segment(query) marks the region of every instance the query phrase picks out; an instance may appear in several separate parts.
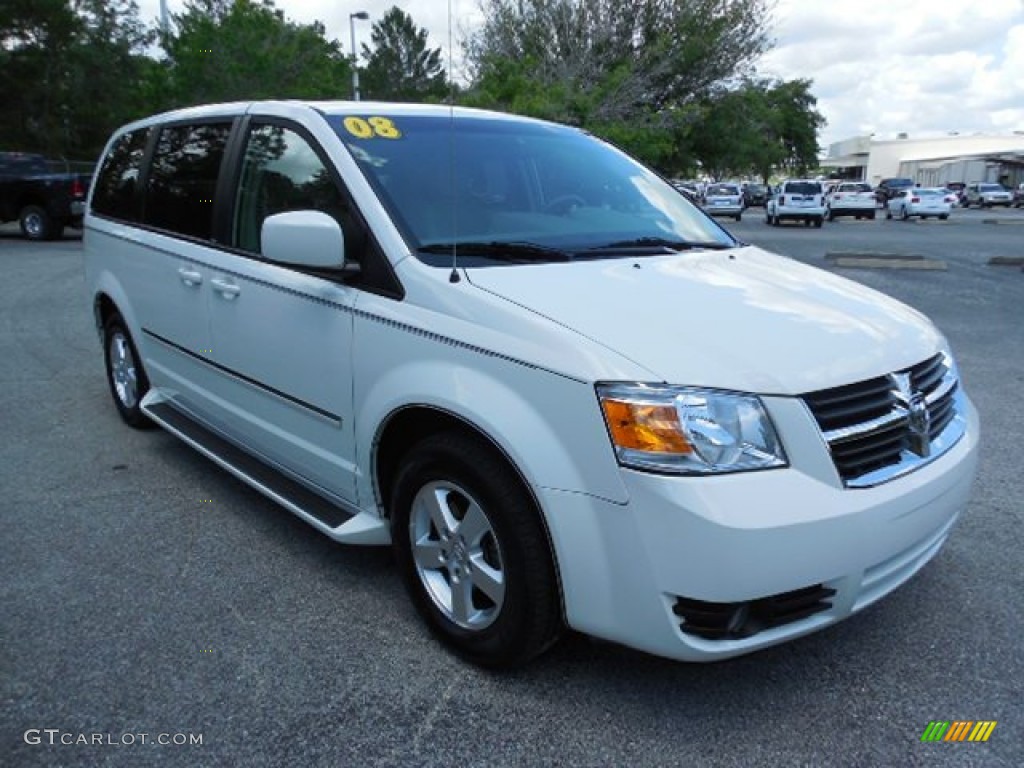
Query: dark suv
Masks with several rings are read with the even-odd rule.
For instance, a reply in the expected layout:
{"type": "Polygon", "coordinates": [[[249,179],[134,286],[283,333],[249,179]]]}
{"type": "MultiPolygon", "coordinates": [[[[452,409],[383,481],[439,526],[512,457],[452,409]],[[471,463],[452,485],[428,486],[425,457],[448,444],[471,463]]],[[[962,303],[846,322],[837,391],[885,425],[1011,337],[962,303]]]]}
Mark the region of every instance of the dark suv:
{"type": "Polygon", "coordinates": [[[882,179],[875,191],[876,199],[879,203],[885,206],[889,200],[899,192],[910,187],[914,187],[914,180],[907,178],[887,178],[882,179]]]}
{"type": "Polygon", "coordinates": [[[747,207],[756,206],[765,206],[768,198],[770,195],[769,189],[766,185],[755,183],[749,183],[743,189],[743,195],[744,203],[747,207]]]}

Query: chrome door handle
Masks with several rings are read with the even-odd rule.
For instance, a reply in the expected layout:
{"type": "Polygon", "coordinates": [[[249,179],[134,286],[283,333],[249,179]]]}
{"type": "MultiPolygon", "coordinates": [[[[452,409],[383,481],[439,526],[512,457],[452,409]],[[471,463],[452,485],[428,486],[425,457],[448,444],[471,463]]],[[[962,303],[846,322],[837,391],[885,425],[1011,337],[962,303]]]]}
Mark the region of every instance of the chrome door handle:
{"type": "Polygon", "coordinates": [[[191,287],[198,287],[202,282],[202,275],[199,271],[192,270],[186,267],[178,268],[178,273],[180,278],[185,285],[191,287]]]}
{"type": "Polygon", "coordinates": [[[236,285],[220,278],[213,278],[211,283],[215,290],[223,296],[226,300],[231,300],[240,294],[240,287],[236,285]]]}

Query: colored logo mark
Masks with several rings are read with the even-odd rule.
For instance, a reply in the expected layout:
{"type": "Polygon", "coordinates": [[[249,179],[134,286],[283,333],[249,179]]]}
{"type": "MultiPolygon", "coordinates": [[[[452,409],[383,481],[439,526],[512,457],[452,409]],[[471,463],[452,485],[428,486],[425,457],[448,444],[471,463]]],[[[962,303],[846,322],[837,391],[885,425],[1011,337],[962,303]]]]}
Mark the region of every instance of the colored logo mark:
{"type": "Polygon", "coordinates": [[[961,741],[981,742],[988,741],[998,721],[931,721],[920,738],[924,742],[947,741],[961,741]]]}

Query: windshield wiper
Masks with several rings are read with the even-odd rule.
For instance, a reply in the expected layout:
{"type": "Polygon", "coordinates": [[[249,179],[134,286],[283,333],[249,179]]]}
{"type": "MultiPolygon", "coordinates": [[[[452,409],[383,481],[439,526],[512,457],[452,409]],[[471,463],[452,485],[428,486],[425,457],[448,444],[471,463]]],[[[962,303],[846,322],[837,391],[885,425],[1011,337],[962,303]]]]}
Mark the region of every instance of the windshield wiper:
{"type": "Polygon", "coordinates": [[[551,261],[571,261],[574,254],[561,249],[535,243],[514,241],[491,241],[489,242],[469,242],[435,243],[423,246],[417,249],[420,253],[433,254],[450,254],[455,250],[459,254],[483,256],[498,260],[518,262],[551,261]]]}
{"type": "Polygon", "coordinates": [[[737,247],[733,244],[726,243],[678,240],[656,237],[641,237],[633,239],[623,240],[589,248],[587,252],[595,252],[638,249],[664,248],[676,251],[697,249],[706,250],[723,250],[737,247]]]}

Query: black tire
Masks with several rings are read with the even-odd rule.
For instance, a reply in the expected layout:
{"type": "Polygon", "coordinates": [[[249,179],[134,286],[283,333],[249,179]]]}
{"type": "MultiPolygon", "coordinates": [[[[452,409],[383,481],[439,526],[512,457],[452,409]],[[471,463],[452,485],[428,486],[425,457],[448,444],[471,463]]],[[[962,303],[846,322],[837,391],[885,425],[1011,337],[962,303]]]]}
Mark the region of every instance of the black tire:
{"type": "Polygon", "coordinates": [[[823,224],[824,218],[819,216],[819,217],[815,218],[813,222],[814,227],[817,228],[821,228],[823,224]]]}
{"type": "Polygon", "coordinates": [[[26,205],[19,213],[19,222],[22,233],[28,240],[40,241],[53,239],[59,235],[63,228],[58,226],[46,210],[38,205],[26,205]]]}
{"type": "Polygon", "coordinates": [[[103,344],[105,365],[108,385],[115,405],[123,421],[130,426],[137,429],[147,429],[155,426],[140,408],[141,401],[150,388],[149,382],[136,347],[121,317],[115,313],[107,320],[103,330],[103,344]]]}
{"type": "Polygon", "coordinates": [[[515,472],[493,446],[481,438],[456,431],[430,436],[413,447],[404,459],[394,485],[390,508],[393,544],[403,579],[415,606],[434,634],[461,656],[483,667],[506,668],[522,665],[554,644],[563,630],[557,576],[548,540],[538,509],[515,472]],[[420,552],[435,557],[427,564],[417,563],[412,540],[421,542],[420,552]],[[471,518],[477,539],[462,539],[462,525],[471,518]],[[455,585],[461,585],[465,606],[457,610],[455,585]],[[494,590],[499,602],[477,585],[476,578],[494,590]],[[488,578],[485,566],[501,576],[501,582],[488,578]],[[438,525],[437,514],[447,522],[438,525]]]}
{"type": "Polygon", "coordinates": [[[778,215],[776,213],[772,218],[772,226],[777,227],[781,226],[781,221],[778,215]]]}
{"type": "Polygon", "coordinates": [[[938,216],[939,219],[944,221],[949,219],[949,215],[947,214],[942,214],[938,216]]]}
{"type": "Polygon", "coordinates": [[[740,222],[742,219],[742,214],[736,214],[734,217],[735,221],[740,222]]]}
{"type": "Polygon", "coordinates": [[[885,217],[887,220],[891,220],[893,218],[891,209],[887,207],[886,208],[885,217]]]}
{"type": "MultiPolygon", "coordinates": [[[[836,218],[833,211],[830,208],[827,213],[827,219],[829,222],[833,222],[837,219],[836,218]]],[[[857,216],[858,220],[861,217],[857,216]]]]}
{"type": "Polygon", "coordinates": [[[876,216],[874,211],[871,212],[871,213],[866,216],[870,220],[875,220],[876,216]]]}
{"type": "Polygon", "coordinates": [[[901,220],[905,222],[910,221],[910,216],[905,206],[901,207],[901,220]]]}

